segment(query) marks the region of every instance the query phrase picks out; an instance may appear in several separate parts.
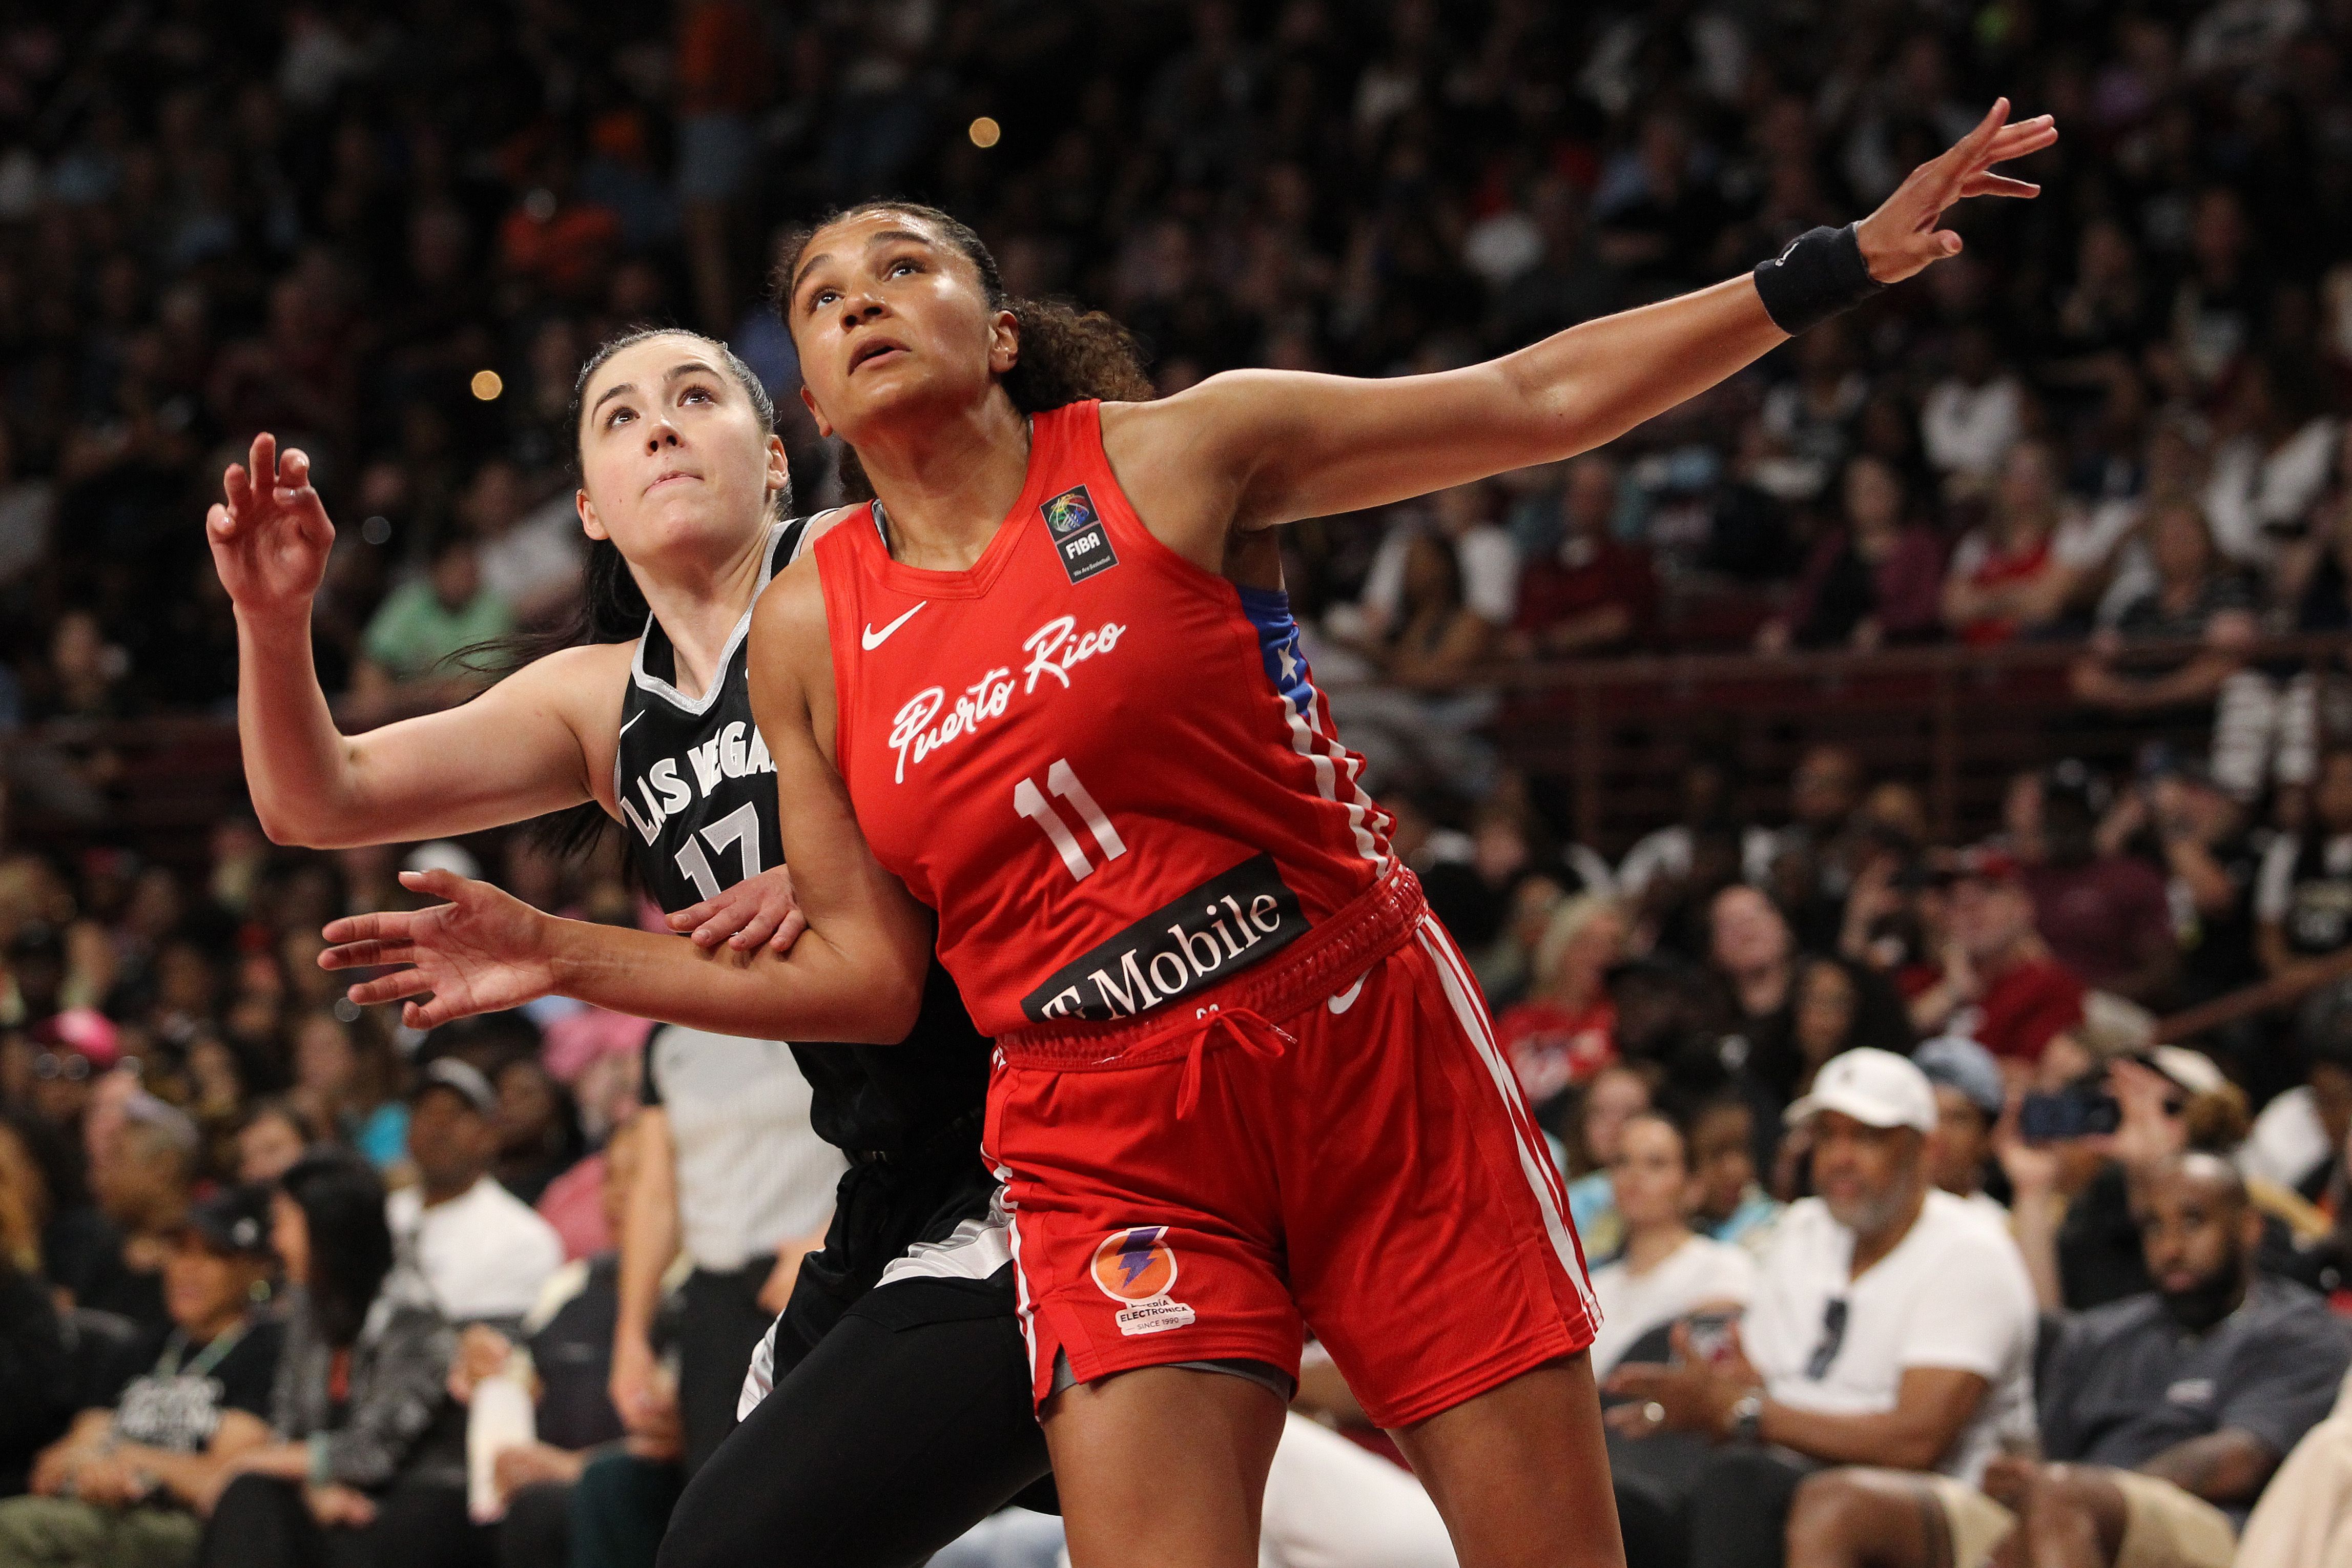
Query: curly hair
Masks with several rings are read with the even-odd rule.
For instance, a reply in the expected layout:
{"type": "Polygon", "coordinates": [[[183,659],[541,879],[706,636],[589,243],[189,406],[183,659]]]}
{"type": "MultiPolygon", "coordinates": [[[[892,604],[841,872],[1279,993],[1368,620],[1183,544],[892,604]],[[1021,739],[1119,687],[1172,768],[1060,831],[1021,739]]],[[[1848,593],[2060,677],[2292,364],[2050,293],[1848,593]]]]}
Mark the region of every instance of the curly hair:
{"type": "MultiPolygon", "coordinates": [[[[972,228],[942,210],[918,203],[884,199],[835,210],[793,231],[770,279],[773,305],[790,330],[790,289],[809,244],[819,232],[840,222],[879,214],[905,216],[929,226],[975,268],[988,307],[1012,312],[1018,325],[1019,361],[999,379],[1014,407],[1025,416],[1084,400],[1147,401],[1155,395],[1141,344],[1125,326],[1100,310],[1083,310],[1068,301],[1015,297],[1007,291],[995,258],[972,228]]],[[[840,461],[845,500],[870,500],[874,492],[853,449],[844,445],[840,461]]]]}

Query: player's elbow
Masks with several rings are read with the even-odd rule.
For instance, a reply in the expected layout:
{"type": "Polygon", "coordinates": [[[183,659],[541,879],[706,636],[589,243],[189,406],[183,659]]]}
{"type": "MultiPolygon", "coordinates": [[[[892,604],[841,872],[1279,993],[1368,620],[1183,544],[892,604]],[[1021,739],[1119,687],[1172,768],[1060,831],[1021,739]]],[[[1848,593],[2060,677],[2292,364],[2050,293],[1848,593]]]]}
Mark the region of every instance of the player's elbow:
{"type": "Polygon", "coordinates": [[[894,1046],[904,1042],[914,1033],[922,1009],[926,974],[921,968],[909,973],[895,969],[869,993],[866,1027],[861,1031],[862,1043],[894,1046]]]}
{"type": "Polygon", "coordinates": [[[257,792],[253,803],[259,829],[272,844],[282,847],[322,849],[342,847],[329,842],[324,824],[312,816],[284,803],[273,800],[257,792]]]}

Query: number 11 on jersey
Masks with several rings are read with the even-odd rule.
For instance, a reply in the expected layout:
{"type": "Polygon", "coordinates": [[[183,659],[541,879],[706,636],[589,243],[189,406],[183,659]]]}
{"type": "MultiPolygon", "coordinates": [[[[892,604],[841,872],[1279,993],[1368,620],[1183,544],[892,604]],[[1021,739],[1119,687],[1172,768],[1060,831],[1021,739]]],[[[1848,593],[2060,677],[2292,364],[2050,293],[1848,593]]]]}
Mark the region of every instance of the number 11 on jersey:
{"type": "MultiPolygon", "coordinates": [[[[1023,777],[1014,787],[1013,803],[1017,813],[1034,822],[1045,832],[1073,878],[1081,881],[1097,868],[1053,804],[1032,778],[1023,777]]],[[[1128,849],[1114,826],[1064,758],[1051,764],[1046,776],[1047,788],[1074,809],[1098,846],[1106,863],[1125,854],[1128,849]]]]}

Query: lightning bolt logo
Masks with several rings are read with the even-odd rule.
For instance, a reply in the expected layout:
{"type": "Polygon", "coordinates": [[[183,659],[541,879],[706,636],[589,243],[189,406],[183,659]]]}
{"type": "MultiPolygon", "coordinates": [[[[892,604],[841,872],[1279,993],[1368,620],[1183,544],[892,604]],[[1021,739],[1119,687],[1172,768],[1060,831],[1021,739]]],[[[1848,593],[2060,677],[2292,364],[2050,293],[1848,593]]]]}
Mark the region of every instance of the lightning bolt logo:
{"type": "Polygon", "coordinates": [[[1095,1251],[1092,1272],[1098,1288],[1114,1300],[1129,1302],[1145,1301],[1165,1296],[1176,1279],[1177,1260],[1173,1249],[1166,1244],[1167,1226],[1131,1226],[1108,1234],[1095,1251]]]}
{"type": "Polygon", "coordinates": [[[1121,1284],[1131,1289],[1153,1259],[1155,1244],[1162,1232],[1161,1227],[1150,1227],[1129,1231],[1116,1261],[1122,1272],[1121,1284]]]}

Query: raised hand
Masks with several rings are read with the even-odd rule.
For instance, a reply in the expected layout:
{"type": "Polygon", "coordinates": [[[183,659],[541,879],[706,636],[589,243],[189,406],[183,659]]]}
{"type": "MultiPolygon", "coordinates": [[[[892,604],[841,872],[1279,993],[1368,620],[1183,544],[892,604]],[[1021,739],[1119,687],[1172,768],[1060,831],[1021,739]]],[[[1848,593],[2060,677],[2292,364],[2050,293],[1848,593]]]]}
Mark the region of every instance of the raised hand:
{"type": "Polygon", "coordinates": [[[206,532],[220,579],[239,609],[247,612],[299,611],[307,620],[310,602],[322,578],[335,533],[311,480],[310,459],[298,448],[278,454],[275,437],[266,432],[254,437],[247,464],[231,464],[224,472],[224,500],[207,512],[206,532]]]}
{"type": "Polygon", "coordinates": [[[488,884],[437,870],[401,873],[403,886],[449,900],[415,911],[384,911],[336,920],[323,929],[328,947],[318,955],[320,967],[331,970],[397,965],[394,972],[349,987],[350,1000],[363,1005],[404,999],[403,1019],[411,1028],[425,1029],[478,1014],[511,1008],[551,993],[555,982],[546,955],[545,927],[551,918],[488,884]]]}
{"type": "Polygon", "coordinates": [[[1960,236],[1937,226],[1945,210],[1958,200],[1981,195],[2030,198],[2040,194],[2038,184],[1990,174],[1991,167],[2053,145],[2058,133],[2049,114],[2009,124],[2010,100],[1999,98],[1977,128],[1942,155],[1916,168],[1874,213],[1856,225],[1859,244],[1872,278],[1881,284],[1895,283],[1962,249],[1960,236]]]}
{"type": "Polygon", "coordinates": [[[724,942],[732,951],[750,952],[765,943],[778,954],[787,953],[807,925],[796,901],[788,868],[777,867],[735,883],[718,896],[666,917],[671,931],[688,934],[697,945],[709,950],[724,942]]]}

